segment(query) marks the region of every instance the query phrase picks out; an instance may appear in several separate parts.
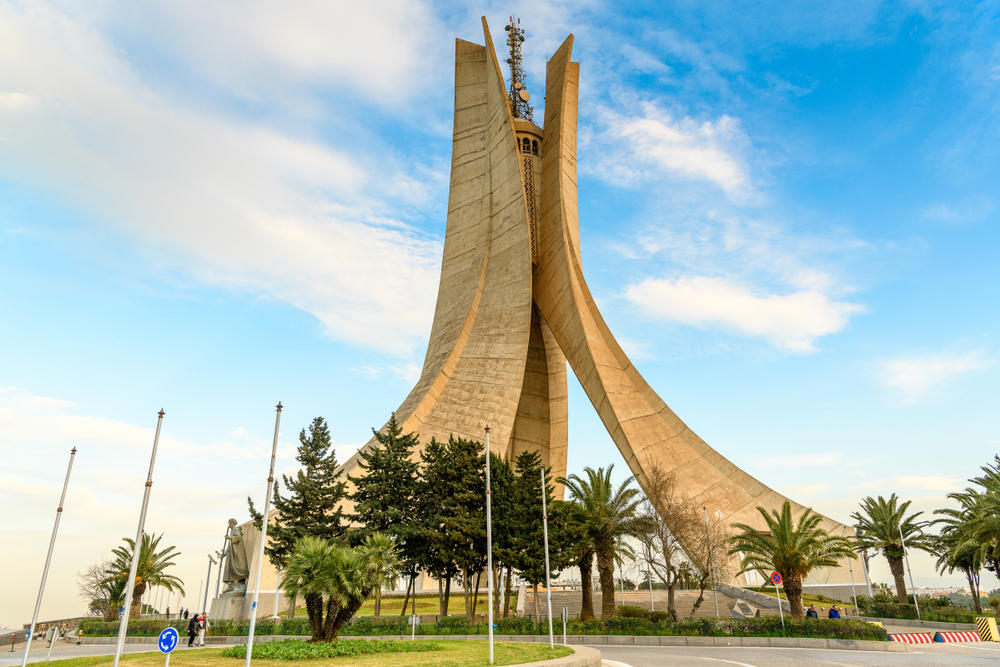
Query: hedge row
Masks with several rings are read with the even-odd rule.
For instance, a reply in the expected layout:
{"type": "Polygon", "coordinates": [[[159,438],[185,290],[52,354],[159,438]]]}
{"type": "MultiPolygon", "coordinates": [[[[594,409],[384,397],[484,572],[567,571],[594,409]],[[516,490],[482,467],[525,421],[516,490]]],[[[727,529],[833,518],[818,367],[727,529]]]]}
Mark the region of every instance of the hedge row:
{"type": "MultiPolygon", "coordinates": [[[[673,623],[637,617],[615,617],[604,621],[595,619],[586,621],[569,620],[566,633],[576,635],[747,636],[775,636],[856,639],[886,641],[888,636],[883,628],[857,620],[803,619],[785,618],[785,630],[778,617],[702,619],[673,623]]],[[[341,631],[344,636],[406,635],[411,633],[407,620],[394,617],[358,617],[341,631]]],[[[415,632],[422,635],[487,634],[486,623],[471,623],[465,616],[452,616],[435,623],[420,623],[415,632]]],[[[259,635],[310,635],[310,629],[307,618],[273,621],[266,619],[258,621],[255,632],[259,635]]],[[[534,635],[547,633],[547,623],[524,618],[507,618],[497,620],[497,633],[508,635],[534,635]]],[[[129,622],[128,632],[129,636],[156,636],[167,624],[177,628],[183,635],[186,631],[186,621],[170,621],[141,620],[129,622]]],[[[235,636],[248,634],[248,621],[218,620],[211,623],[210,635],[235,636]]],[[[118,623],[93,620],[79,623],[82,636],[113,636],[117,634],[118,623]]],[[[556,633],[561,633],[561,622],[555,620],[556,633]]]]}

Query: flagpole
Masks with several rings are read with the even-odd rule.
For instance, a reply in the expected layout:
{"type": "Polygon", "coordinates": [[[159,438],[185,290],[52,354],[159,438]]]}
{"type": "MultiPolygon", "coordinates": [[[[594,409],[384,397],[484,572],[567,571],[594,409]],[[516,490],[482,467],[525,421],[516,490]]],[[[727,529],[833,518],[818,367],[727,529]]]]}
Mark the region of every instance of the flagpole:
{"type": "Polygon", "coordinates": [[[22,667],[27,664],[31,643],[35,630],[38,616],[53,552],[64,503],[73,463],[77,450],[75,446],[71,449],[71,453],[58,506],[45,562],[43,569],[42,577],[29,631],[26,639],[22,667]]]}
{"type": "Polygon", "coordinates": [[[280,400],[276,407],[276,417],[266,494],[260,535],[254,591],[248,635],[245,662],[245,667],[250,667],[255,630],[256,617],[259,598],[259,591],[266,539],[269,512],[273,488],[276,453],[282,405],[280,400]]]}
{"type": "Polygon", "coordinates": [[[550,644],[550,648],[554,648],[552,612],[552,605],[549,560],[547,521],[546,489],[545,480],[545,469],[543,463],[540,469],[541,474],[542,490],[543,528],[544,551],[545,557],[545,567],[547,598],[548,620],[550,644]]]}
{"type": "Polygon", "coordinates": [[[120,619],[118,637],[113,662],[113,667],[118,667],[126,636],[135,579],[144,526],[152,484],[152,477],[161,429],[162,422],[165,412],[161,409],[158,413],[158,418],[143,497],[136,536],[133,546],[133,551],[129,574],[126,584],[126,596],[123,609],[124,618],[120,619]]]}
{"type": "Polygon", "coordinates": [[[906,549],[905,540],[902,531],[902,524],[900,523],[898,527],[905,560],[907,569],[909,575],[912,592],[917,615],[919,621],[921,617],[918,601],[916,589],[914,584],[908,556],[906,549]]]}
{"type": "Polygon", "coordinates": [[[488,596],[488,627],[489,665],[494,664],[494,642],[493,619],[493,570],[492,547],[491,486],[491,458],[489,434],[490,430],[488,425],[484,427],[486,444],[486,511],[487,545],[487,574],[488,596]]]}
{"type": "MultiPolygon", "coordinates": [[[[709,525],[709,521],[706,507],[703,507],[706,529],[707,566],[708,566],[712,580],[716,615],[717,619],[720,617],[719,612],[717,592],[717,585],[715,581],[715,577],[711,556],[713,548],[711,535],[709,525]]],[[[780,598],[779,600],[779,611],[780,609],[780,598]]]]}

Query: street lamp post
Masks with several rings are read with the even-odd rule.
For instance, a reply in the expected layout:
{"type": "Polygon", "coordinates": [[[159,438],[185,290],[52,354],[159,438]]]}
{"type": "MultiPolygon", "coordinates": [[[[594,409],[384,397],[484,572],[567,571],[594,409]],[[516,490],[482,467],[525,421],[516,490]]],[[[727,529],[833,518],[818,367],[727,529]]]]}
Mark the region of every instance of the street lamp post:
{"type": "Polygon", "coordinates": [[[488,425],[484,427],[486,446],[486,517],[487,539],[487,574],[488,596],[488,641],[489,665],[494,664],[494,642],[493,619],[493,570],[492,547],[492,522],[491,511],[492,507],[491,496],[491,471],[490,430],[488,425]]]}

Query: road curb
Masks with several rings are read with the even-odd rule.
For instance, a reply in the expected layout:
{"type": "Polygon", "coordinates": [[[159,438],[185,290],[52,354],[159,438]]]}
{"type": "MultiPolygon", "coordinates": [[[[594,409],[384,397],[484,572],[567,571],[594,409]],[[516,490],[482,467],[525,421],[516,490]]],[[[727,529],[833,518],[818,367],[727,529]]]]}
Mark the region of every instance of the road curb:
{"type": "MultiPolygon", "coordinates": [[[[752,637],[664,636],[593,635],[567,635],[565,644],[573,646],[630,646],[754,647],[859,650],[893,652],[909,652],[917,649],[906,644],[893,642],[823,638],[752,637]]],[[[206,636],[206,645],[223,646],[245,643],[245,636],[206,636]]],[[[434,640],[487,640],[487,635],[417,635],[415,639],[434,640]]],[[[495,641],[548,642],[547,635],[495,635],[495,641]]],[[[305,639],[305,636],[255,636],[255,643],[288,639],[305,639]]],[[[93,637],[83,639],[83,644],[114,644],[116,637],[93,637]]],[[[131,637],[126,637],[126,643],[155,645],[156,637],[131,637]]],[[[409,635],[349,637],[367,639],[410,639],[409,635]]],[[[559,663],[546,662],[547,666],[559,663]]]]}

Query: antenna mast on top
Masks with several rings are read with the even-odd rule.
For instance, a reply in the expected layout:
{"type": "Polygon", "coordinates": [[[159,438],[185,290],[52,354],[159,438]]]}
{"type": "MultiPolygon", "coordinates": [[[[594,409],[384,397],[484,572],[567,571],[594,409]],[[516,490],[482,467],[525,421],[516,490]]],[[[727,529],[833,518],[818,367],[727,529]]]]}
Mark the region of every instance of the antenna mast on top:
{"type": "Polygon", "coordinates": [[[525,76],[522,63],[521,45],[524,40],[524,30],[520,24],[520,20],[511,15],[509,24],[505,26],[510,55],[507,59],[511,70],[511,77],[509,93],[512,110],[512,115],[516,118],[523,118],[529,121],[533,120],[533,107],[529,105],[530,95],[527,90],[524,83],[525,76]]]}

